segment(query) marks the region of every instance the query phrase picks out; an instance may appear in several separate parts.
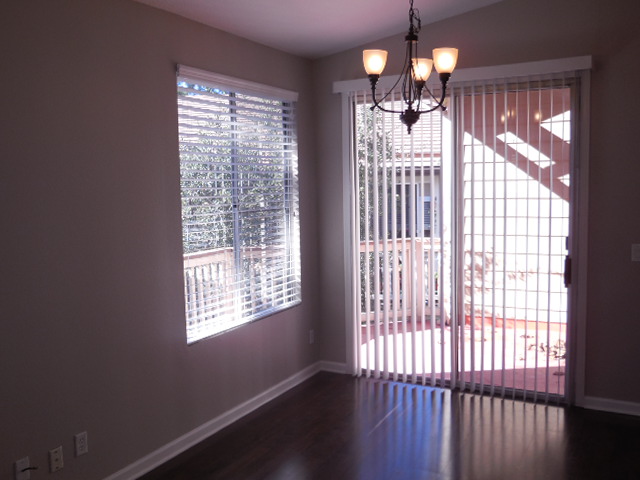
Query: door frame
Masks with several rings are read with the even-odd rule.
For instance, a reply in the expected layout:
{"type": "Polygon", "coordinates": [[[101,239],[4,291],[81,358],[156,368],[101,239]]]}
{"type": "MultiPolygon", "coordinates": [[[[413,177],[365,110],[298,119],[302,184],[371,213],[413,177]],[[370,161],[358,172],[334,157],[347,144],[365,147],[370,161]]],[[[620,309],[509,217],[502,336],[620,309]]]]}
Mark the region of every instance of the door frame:
{"type": "MultiPolygon", "coordinates": [[[[572,74],[578,84],[575,101],[577,121],[573,122],[572,140],[571,165],[570,239],[569,254],[572,259],[572,279],[568,289],[567,322],[567,337],[569,356],[566,363],[567,375],[565,397],[568,403],[583,406],[585,401],[585,359],[588,229],[588,210],[590,87],[590,73],[593,63],[591,55],[570,58],[456,70],[452,82],[490,80],[500,78],[550,74],[566,72],[572,74]]],[[[341,95],[342,123],[342,139],[343,245],[345,297],[345,355],[346,371],[357,376],[362,372],[357,359],[358,348],[356,330],[356,304],[358,300],[354,275],[358,268],[358,259],[353,248],[355,236],[354,220],[357,216],[356,208],[357,200],[353,163],[353,105],[351,99],[352,92],[369,90],[369,81],[362,79],[333,82],[333,93],[341,95]]],[[[396,80],[396,76],[383,76],[379,82],[380,89],[390,88],[396,80]]]]}

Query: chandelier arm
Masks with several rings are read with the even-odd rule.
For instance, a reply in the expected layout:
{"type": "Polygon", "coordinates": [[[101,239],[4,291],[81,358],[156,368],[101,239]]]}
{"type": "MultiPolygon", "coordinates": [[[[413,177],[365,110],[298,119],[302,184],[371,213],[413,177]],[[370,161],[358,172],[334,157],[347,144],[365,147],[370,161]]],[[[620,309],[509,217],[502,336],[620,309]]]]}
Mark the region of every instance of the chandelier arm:
{"type": "Polygon", "coordinates": [[[416,113],[422,114],[426,113],[430,113],[440,108],[443,110],[446,110],[446,107],[443,105],[438,104],[438,105],[426,110],[421,110],[416,113]]]}
{"type": "Polygon", "coordinates": [[[399,111],[387,109],[381,106],[380,103],[381,102],[385,100],[393,90],[393,89],[389,90],[380,100],[381,101],[376,100],[375,95],[375,86],[372,86],[372,94],[373,104],[370,108],[371,111],[373,111],[377,108],[382,111],[384,112],[391,113],[402,113],[402,111],[399,111]]]}
{"type": "Polygon", "coordinates": [[[434,107],[426,110],[418,110],[418,113],[422,114],[425,113],[429,113],[434,111],[440,108],[441,110],[446,111],[446,106],[444,106],[444,102],[446,98],[446,89],[447,85],[446,80],[442,82],[442,94],[440,100],[437,100],[431,91],[427,88],[429,95],[438,103],[434,107]]]}
{"type": "Polygon", "coordinates": [[[403,111],[397,110],[392,110],[386,109],[378,105],[375,105],[370,108],[372,111],[376,108],[377,108],[381,111],[388,113],[400,114],[404,112],[403,111]]]}
{"type": "Polygon", "coordinates": [[[373,105],[370,108],[371,112],[376,108],[388,113],[402,113],[402,111],[391,110],[383,108],[380,104],[380,102],[384,101],[395,89],[399,83],[402,76],[399,77],[393,85],[381,99],[379,100],[376,99],[376,85],[380,75],[370,75],[369,77],[371,84],[371,88],[373,105]]]}
{"type": "MultiPolygon", "coordinates": [[[[384,112],[391,113],[402,113],[402,111],[400,110],[393,110],[387,109],[381,106],[379,102],[374,98],[373,99],[373,104],[370,108],[371,112],[377,108],[382,111],[384,112]]],[[[380,100],[380,102],[385,100],[384,99],[392,92],[390,92],[383,96],[380,100]]]]}
{"type": "Polygon", "coordinates": [[[428,94],[436,103],[440,103],[436,97],[431,90],[427,87],[426,86],[426,90],[428,94]]]}

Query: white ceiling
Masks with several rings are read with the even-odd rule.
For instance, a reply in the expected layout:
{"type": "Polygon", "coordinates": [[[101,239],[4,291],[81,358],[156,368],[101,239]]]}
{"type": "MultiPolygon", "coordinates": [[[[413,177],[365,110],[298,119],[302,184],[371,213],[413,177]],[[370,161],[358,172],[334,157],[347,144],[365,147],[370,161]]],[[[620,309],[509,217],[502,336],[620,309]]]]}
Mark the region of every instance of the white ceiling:
{"type": "MultiPolygon", "coordinates": [[[[315,58],[345,50],[377,39],[404,32],[408,27],[409,0],[135,0],[141,3],[147,4],[280,50],[305,57],[315,58]]],[[[503,0],[414,0],[414,7],[418,9],[423,25],[485,6],[503,0]]]]}

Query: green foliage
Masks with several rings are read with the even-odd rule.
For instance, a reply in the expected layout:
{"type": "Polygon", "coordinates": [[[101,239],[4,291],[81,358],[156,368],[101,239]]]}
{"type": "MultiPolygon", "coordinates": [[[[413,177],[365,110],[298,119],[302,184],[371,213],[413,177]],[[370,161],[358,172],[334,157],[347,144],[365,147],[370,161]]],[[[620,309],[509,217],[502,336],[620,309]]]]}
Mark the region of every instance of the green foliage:
{"type": "Polygon", "coordinates": [[[393,155],[393,146],[389,132],[380,127],[382,123],[382,114],[379,110],[371,111],[370,104],[357,104],[355,118],[356,126],[355,145],[358,177],[357,181],[358,187],[360,240],[373,240],[375,229],[380,226],[380,220],[383,209],[383,202],[386,193],[393,191],[393,176],[389,172],[393,155]],[[377,206],[374,202],[373,189],[377,190],[377,206]]]}
{"type": "Polygon", "coordinates": [[[281,102],[226,92],[208,87],[180,82],[178,93],[180,119],[179,132],[182,200],[183,245],[185,254],[224,248],[233,248],[235,238],[240,247],[258,247],[282,243],[289,226],[287,211],[297,210],[295,154],[293,144],[282,144],[280,138],[292,135],[288,107],[281,102]]]}

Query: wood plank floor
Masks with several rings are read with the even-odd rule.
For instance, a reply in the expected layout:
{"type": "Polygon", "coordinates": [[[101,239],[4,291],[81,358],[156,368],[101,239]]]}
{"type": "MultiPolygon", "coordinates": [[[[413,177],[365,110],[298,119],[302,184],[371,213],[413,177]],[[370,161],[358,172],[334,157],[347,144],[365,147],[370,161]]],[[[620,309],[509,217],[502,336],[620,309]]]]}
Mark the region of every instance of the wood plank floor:
{"type": "Polygon", "coordinates": [[[321,373],[141,478],[145,480],[253,479],[402,480],[428,479],[441,480],[476,479],[480,480],[563,479],[640,480],[640,418],[585,410],[490,398],[426,387],[326,373],[321,373]]]}

